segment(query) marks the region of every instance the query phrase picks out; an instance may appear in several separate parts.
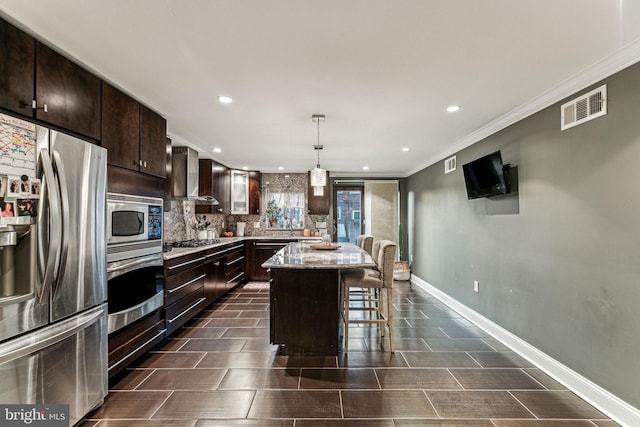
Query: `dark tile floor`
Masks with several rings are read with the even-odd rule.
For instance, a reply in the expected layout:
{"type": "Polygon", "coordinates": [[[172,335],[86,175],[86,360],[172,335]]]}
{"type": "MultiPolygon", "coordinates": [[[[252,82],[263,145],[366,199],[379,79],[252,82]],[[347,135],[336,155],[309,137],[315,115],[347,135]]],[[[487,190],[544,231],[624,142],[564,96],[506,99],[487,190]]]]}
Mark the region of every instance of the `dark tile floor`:
{"type": "Polygon", "coordinates": [[[220,302],[209,308],[175,334],[161,349],[152,352],[112,385],[104,405],[90,416],[84,427],[119,427],[152,426],[201,427],[210,426],[313,427],[335,426],[390,427],[444,426],[491,427],[612,427],[617,425],[557,382],[421,289],[400,281],[394,288],[396,353],[388,353],[388,342],[380,339],[378,326],[358,325],[350,329],[350,352],[347,356],[298,358],[277,355],[277,347],[269,344],[269,311],[267,283],[251,283],[233,291],[220,302]]]}

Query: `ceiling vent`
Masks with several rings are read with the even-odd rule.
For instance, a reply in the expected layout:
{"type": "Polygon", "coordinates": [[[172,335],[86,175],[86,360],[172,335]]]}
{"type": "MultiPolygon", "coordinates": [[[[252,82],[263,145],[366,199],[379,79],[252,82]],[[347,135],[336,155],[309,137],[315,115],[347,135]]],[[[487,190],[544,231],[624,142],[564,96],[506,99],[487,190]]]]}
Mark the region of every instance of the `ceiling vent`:
{"type": "Polygon", "coordinates": [[[604,115],[607,113],[606,85],[604,85],[566,103],[561,106],[561,130],[565,130],[604,115]]]}
{"type": "Polygon", "coordinates": [[[456,170],[456,156],[452,156],[444,161],[444,164],[445,174],[452,172],[456,170]]]}

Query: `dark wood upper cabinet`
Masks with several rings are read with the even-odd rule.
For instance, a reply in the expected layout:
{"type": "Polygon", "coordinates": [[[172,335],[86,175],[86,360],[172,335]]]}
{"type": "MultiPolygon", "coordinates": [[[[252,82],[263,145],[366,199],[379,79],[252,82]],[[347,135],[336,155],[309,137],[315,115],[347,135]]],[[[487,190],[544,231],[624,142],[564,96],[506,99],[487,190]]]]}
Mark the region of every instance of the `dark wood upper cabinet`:
{"type": "Polygon", "coordinates": [[[100,140],[101,124],[101,80],[83,68],[39,42],[36,42],[36,59],[35,90],[37,105],[35,118],[96,140],[100,140]]]}
{"type": "Polygon", "coordinates": [[[163,178],[167,175],[167,153],[166,120],[134,99],[105,82],[102,83],[102,146],[108,149],[108,164],[163,178]]]}
{"type": "Polygon", "coordinates": [[[166,175],[166,140],[167,136],[166,131],[166,120],[161,116],[143,105],[140,105],[140,133],[139,138],[140,146],[139,150],[141,164],[140,165],[140,171],[152,175],[164,178],[166,175]]]}
{"type": "Polygon", "coordinates": [[[262,177],[262,173],[255,171],[251,171],[249,174],[249,214],[256,215],[260,214],[261,189],[262,177]]]}
{"type": "Polygon", "coordinates": [[[309,171],[308,180],[308,202],[309,214],[320,215],[328,215],[330,210],[329,195],[329,173],[330,172],[326,171],[327,176],[326,180],[326,184],[324,187],[324,191],[322,196],[314,196],[314,189],[311,185],[311,177],[309,171]]]}
{"type": "Polygon", "coordinates": [[[195,211],[198,214],[204,214],[229,213],[230,199],[230,172],[228,168],[210,159],[199,159],[199,196],[212,196],[218,201],[219,205],[196,204],[195,211]]]}
{"type": "Polygon", "coordinates": [[[117,166],[136,171],[139,170],[140,103],[107,83],[103,81],[102,86],[102,146],[108,150],[108,163],[117,166]]]}
{"type": "Polygon", "coordinates": [[[0,19],[0,66],[0,107],[22,115],[32,117],[33,115],[32,102],[34,98],[35,46],[35,40],[31,37],[5,21],[0,19]]]}
{"type": "Polygon", "coordinates": [[[223,165],[220,165],[216,172],[217,199],[219,203],[218,208],[218,213],[224,213],[229,214],[231,209],[231,170],[223,165]]]}

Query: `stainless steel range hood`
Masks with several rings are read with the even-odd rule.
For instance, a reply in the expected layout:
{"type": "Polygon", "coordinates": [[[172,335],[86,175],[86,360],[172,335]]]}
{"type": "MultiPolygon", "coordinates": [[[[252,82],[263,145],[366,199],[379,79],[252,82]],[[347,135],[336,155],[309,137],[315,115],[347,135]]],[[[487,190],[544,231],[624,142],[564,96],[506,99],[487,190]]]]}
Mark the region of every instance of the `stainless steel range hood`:
{"type": "Polygon", "coordinates": [[[198,180],[199,182],[199,164],[197,151],[188,147],[177,146],[172,148],[172,198],[194,200],[199,204],[217,205],[220,203],[211,195],[199,195],[198,180]]]}

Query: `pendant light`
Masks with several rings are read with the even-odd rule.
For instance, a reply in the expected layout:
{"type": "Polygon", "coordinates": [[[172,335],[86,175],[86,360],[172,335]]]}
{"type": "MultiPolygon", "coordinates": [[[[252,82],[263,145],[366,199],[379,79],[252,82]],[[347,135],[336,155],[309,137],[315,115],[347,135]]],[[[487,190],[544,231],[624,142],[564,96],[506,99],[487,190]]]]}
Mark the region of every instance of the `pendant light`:
{"type": "Polygon", "coordinates": [[[326,170],[321,169],[320,166],[319,154],[323,147],[320,143],[320,122],[325,120],[325,115],[313,115],[311,120],[317,123],[318,131],[317,130],[318,137],[318,141],[317,145],[314,145],[314,148],[317,152],[317,163],[316,167],[312,170],[310,175],[311,185],[314,189],[314,196],[324,196],[324,187],[326,184],[326,170]]]}

